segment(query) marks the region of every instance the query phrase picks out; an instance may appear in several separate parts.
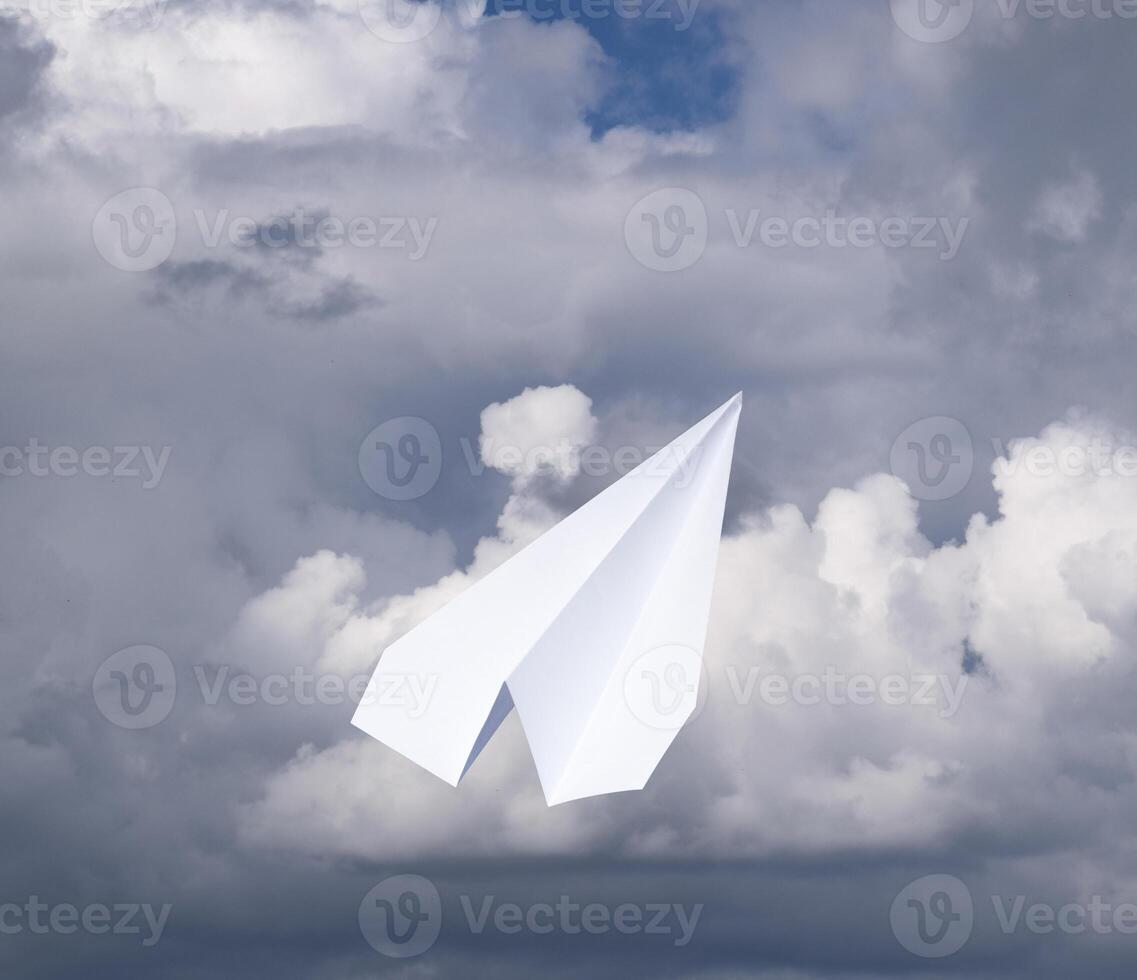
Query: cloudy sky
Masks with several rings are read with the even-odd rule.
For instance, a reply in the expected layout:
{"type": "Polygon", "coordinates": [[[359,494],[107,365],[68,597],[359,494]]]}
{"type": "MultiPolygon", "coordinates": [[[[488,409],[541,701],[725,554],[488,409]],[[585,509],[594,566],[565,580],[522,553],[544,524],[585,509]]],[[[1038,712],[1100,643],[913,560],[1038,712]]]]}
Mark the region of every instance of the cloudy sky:
{"type": "Polygon", "coordinates": [[[1130,976],[1137,937],[1137,676],[1137,402],[1134,398],[1137,218],[1137,6],[1122,0],[490,0],[5,0],[0,8],[0,185],[8,234],[1,236],[0,561],[0,963],[6,976],[144,978],[597,977],[721,978],[1130,976]],[[509,718],[456,791],[350,726],[354,687],[393,640],[739,390],[745,393],[698,709],[645,790],[547,808],[517,717],[509,718]]]}

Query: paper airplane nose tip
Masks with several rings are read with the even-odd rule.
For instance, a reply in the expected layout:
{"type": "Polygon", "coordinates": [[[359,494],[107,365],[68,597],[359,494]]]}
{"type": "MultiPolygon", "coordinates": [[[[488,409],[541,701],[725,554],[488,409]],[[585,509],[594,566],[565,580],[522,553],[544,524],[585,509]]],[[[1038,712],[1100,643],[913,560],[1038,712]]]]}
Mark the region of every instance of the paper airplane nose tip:
{"type": "Polygon", "coordinates": [[[643,788],[692,713],[702,661],[742,393],[687,430],[636,471],[617,481],[386,648],[368,690],[376,696],[361,700],[353,721],[357,727],[452,785],[457,785],[509,714],[515,709],[549,805],[643,788]],[[390,682],[422,688],[413,711],[390,682]]]}

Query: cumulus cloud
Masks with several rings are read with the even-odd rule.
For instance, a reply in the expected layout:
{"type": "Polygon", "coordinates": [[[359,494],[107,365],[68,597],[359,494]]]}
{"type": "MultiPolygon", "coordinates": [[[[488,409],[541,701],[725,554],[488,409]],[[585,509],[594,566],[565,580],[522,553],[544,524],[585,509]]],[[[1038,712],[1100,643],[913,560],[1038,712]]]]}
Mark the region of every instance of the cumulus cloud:
{"type": "Polygon", "coordinates": [[[482,461],[522,482],[546,472],[561,480],[569,480],[579,472],[579,451],[595,437],[597,420],[591,414],[592,401],[570,384],[554,388],[529,389],[508,402],[491,404],[482,412],[479,445],[482,461]]]}
{"type": "Polygon", "coordinates": [[[54,55],[53,46],[37,38],[6,10],[0,8],[0,53],[3,57],[0,63],[0,122],[6,122],[31,108],[39,91],[43,76],[54,55]]]}
{"type": "MultiPolygon", "coordinates": [[[[1113,447],[1110,456],[1133,443],[1125,433],[1086,416],[1074,416],[1012,446],[994,475],[1000,514],[993,521],[976,514],[962,541],[935,547],[918,530],[916,502],[898,478],[878,474],[827,494],[812,521],[788,503],[752,515],[723,544],[706,663],[707,706],[666,758],[642,798],[602,798],[555,809],[532,831],[529,819],[543,804],[517,723],[504,726],[456,792],[380,745],[354,735],[320,752],[308,746],[264,784],[263,797],[245,811],[244,828],[250,843],[317,855],[350,855],[380,860],[405,853],[581,852],[663,857],[679,852],[711,857],[946,847],[962,835],[995,835],[1008,820],[1039,846],[1060,829],[1094,824],[1077,796],[1093,791],[1105,765],[1128,783],[1129,753],[1119,756],[1118,718],[1086,715],[1079,704],[1115,702],[1130,685],[1137,506],[1137,475],[1094,469],[1047,471],[1037,461],[1084,458],[1094,445],[1113,447]],[[1080,774],[1077,760],[1100,753],[1102,764],[1080,774]]],[[[340,669],[369,669],[376,653],[484,572],[485,550],[472,566],[411,595],[392,598],[351,628],[334,629],[324,645],[324,660],[340,669]]],[[[344,579],[308,559],[296,571],[327,577],[326,593],[339,595],[344,579]]],[[[327,600],[321,622],[339,619],[342,599],[327,600]]],[[[502,414],[487,410],[482,421],[496,432],[502,414]]],[[[492,548],[495,564],[511,549],[499,538],[492,548]]],[[[562,419],[551,412],[549,428],[556,432],[562,419]]]]}
{"type": "MultiPolygon", "coordinates": [[[[1133,127],[1108,121],[1137,70],[1125,21],[1006,18],[996,4],[977,4],[973,23],[951,44],[921,44],[899,30],[884,2],[702,0],[684,32],[667,23],[480,17],[479,2],[428,4],[440,23],[417,43],[384,42],[351,0],[289,3],[136,0],[124,6],[19,0],[0,19],[0,179],[8,234],[0,237],[5,356],[0,361],[0,446],[172,448],[159,486],[119,478],[0,476],[5,554],[0,580],[5,831],[21,842],[3,865],[9,892],[131,899],[148,890],[179,901],[163,960],[128,961],[120,946],[2,944],[0,960],[19,976],[82,954],[85,969],[120,977],[224,973],[232,949],[303,975],[368,975],[354,911],[377,870],[358,858],[517,854],[519,890],[565,878],[620,900],[645,880],[721,899],[697,966],[667,958],[591,961],[598,973],[736,973],[776,966],[833,975],[816,942],[820,919],[849,952],[884,934],[858,969],[911,971],[877,912],[898,861],[1004,862],[1051,892],[1116,871],[1111,891],[1129,885],[1133,693],[1124,667],[1134,644],[1130,480],[1038,466],[1057,449],[1120,440],[1137,425],[1132,383],[1137,181],[1133,127]],[[546,440],[651,448],[739,388],[747,394],[707,665],[708,706],[679,740],[647,793],[547,811],[517,722],[504,725],[458,795],[349,729],[350,707],[202,704],[194,668],[367,674],[384,646],[618,475],[481,458],[478,412],[500,406],[484,430],[531,448],[546,440]],[[916,248],[774,248],[735,239],[750,218],[825,217],[969,220],[955,257],[916,248]],[[139,643],[161,646],[179,671],[178,704],[164,723],[143,733],[118,730],[91,701],[91,676],[114,651],[139,643]],[[920,418],[955,416],[973,435],[977,476],[953,499],[917,504],[884,469],[895,436],[920,418]],[[358,473],[359,444],[379,423],[409,415],[436,427],[447,461],[432,491],[407,503],[376,496],[358,473]],[[94,220],[107,201],[138,186],[162,192],[177,230],[168,259],[149,271],[125,272],[96,250],[94,220]],[[669,187],[693,192],[706,210],[707,248],[681,273],[654,272],[624,237],[638,202],[669,187]],[[761,680],[804,675],[941,676],[932,706],[768,704],[761,680]],[[312,217],[374,220],[389,246],[251,246],[233,241],[299,208],[312,217]],[[707,855],[765,861],[762,874],[705,861],[707,855]],[[627,876],[576,857],[620,855],[627,876]]],[[[126,208],[107,232],[145,237],[147,214],[126,208]]],[[[547,974],[562,965],[537,951],[517,971],[547,974]]],[[[508,974],[507,959],[487,956],[482,973],[508,974]]]]}

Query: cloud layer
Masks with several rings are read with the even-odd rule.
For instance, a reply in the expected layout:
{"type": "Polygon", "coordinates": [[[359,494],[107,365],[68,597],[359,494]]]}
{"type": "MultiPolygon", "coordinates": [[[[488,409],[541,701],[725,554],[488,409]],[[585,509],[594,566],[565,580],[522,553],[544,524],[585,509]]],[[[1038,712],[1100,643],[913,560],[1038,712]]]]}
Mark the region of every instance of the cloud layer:
{"type": "Polygon", "coordinates": [[[707,904],[689,947],[454,930],[405,975],[493,975],[826,976],[925,972],[889,928],[889,903],[912,878],[949,871],[967,881],[985,915],[944,975],[1129,975],[1125,937],[1004,935],[989,897],[1133,899],[1131,668],[1137,540],[1132,463],[1137,147],[1126,95],[1135,88],[1131,19],[1032,17],[1025,5],[977,4],[955,38],[914,40],[896,2],[661,4],[665,17],[507,16],[467,1],[417,5],[438,24],[414,43],[383,39],[382,4],[135,1],[126,5],[20,0],[0,15],[0,179],[8,234],[0,237],[0,527],[0,699],[4,901],[174,903],[155,950],[97,935],[5,935],[0,960],[16,976],[360,976],[398,972],[361,939],[359,901],[387,874],[419,872],[437,881],[448,913],[461,895],[707,904]],[[740,388],[746,394],[707,658],[707,702],[643,794],[545,809],[520,729],[507,723],[456,793],[350,729],[349,682],[370,672],[385,645],[620,475],[618,449],[634,462],[740,388]],[[115,725],[91,690],[101,664],[137,644],[164,650],[178,684],[167,718],[143,731],[115,725]],[[410,416],[436,432],[443,459],[435,482],[412,500],[378,495],[359,468],[368,432],[410,416]],[[954,465],[950,494],[894,461],[923,432],[927,467],[954,465]],[[943,418],[969,445],[934,441],[943,418]],[[143,450],[167,462],[151,486],[143,450]],[[604,449],[588,468],[576,448],[604,449]]]}
{"type": "MultiPolygon", "coordinates": [[[[499,734],[457,793],[377,744],[353,734],[321,752],[308,746],[265,783],[265,795],[244,814],[250,841],[315,855],[349,855],[381,860],[417,854],[551,853],[713,858],[945,848],[967,837],[998,853],[1004,828],[1014,823],[1021,845],[1045,850],[1095,834],[1127,803],[1132,735],[1118,730],[1119,716],[1103,709],[1133,694],[1128,679],[1137,590],[1126,573],[1137,558],[1137,481],[1120,473],[1046,472],[1030,461],[1074,456],[1094,445],[1129,446],[1123,434],[1089,418],[1076,418],[1015,443],[994,478],[1000,515],[973,518],[962,541],[935,547],[918,531],[916,503],[898,478],[879,474],[827,494],[812,521],[790,504],[755,513],[724,542],[707,663],[708,704],[640,799],[616,798],[578,803],[533,820],[543,803],[518,725],[499,734]],[[1086,796],[1109,792],[1109,806],[1086,808],[1086,796]]],[[[505,507],[498,537],[481,542],[474,564],[412,594],[387,599],[349,618],[342,594],[362,591],[357,561],[325,553],[301,560],[282,586],[247,606],[242,624],[277,602],[302,621],[286,620],[289,634],[304,637],[313,669],[368,673],[377,652],[532,537],[515,533],[510,513],[529,506],[524,482],[505,507]]],[[[544,401],[550,430],[526,435],[549,441],[560,429],[552,402],[568,395],[531,391],[482,415],[497,433],[501,415],[531,417],[544,401]]]]}

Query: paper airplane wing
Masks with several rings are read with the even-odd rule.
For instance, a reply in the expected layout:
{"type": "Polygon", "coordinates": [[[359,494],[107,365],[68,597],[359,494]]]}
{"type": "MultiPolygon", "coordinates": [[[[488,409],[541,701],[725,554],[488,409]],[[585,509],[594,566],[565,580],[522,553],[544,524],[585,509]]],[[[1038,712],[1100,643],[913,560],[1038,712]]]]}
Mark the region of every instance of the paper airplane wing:
{"type": "Polygon", "coordinates": [[[675,697],[696,690],[741,399],[738,395],[656,455],[603,492],[388,648],[352,723],[455,786],[515,704],[549,805],[588,796],[642,788],[693,708],[694,697],[675,697]],[[384,703],[374,692],[392,681],[414,676],[431,695],[424,709],[384,703]]]}

